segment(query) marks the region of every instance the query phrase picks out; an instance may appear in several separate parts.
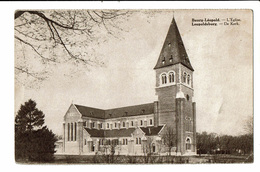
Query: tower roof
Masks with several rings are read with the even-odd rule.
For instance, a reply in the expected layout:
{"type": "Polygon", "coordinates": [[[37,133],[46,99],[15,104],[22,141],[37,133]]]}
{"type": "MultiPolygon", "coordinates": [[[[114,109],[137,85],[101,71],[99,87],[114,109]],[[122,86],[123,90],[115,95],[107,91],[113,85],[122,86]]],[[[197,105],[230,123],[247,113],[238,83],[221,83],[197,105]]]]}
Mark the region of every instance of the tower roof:
{"type": "Polygon", "coordinates": [[[182,64],[191,70],[194,71],[193,67],[192,67],[187,54],[181,37],[177,26],[174,18],[173,18],[170,26],[165,40],[162,48],[156,65],[154,68],[155,69],[161,68],[164,67],[169,66],[180,63],[182,64]]]}

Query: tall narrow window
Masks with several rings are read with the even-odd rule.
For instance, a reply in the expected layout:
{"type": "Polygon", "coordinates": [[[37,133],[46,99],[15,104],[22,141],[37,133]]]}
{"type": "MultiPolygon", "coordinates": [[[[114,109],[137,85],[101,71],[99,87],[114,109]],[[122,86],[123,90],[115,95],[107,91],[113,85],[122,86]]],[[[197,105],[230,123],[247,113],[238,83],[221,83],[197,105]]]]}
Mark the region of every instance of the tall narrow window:
{"type": "Polygon", "coordinates": [[[144,121],[140,120],[140,125],[143,126],[143,122],[144,121]]]}
{"type": "Polygon", "coordinates": [[[71,141],[73,141],[73,123],[71,123],[71,141]]]}
{"type": "Polygon", "coordinates": [[[76,121],[74,125],[75,127],[75,142],[77,138],[77,124],[76,121]]]}
{"type": "Polygon", "coordinates": [[[103,127],[103,123],[100,123],[100,127],[102,130],[103,127]]]}
{"type": "Polygon", "coordinates": [[[169,83],[173,83],[175,79],[174,77],[174,73],[172,72],[170,72],[169,75],[169,83]]]}
{"type": "Polygon", "coordinates": [[[186,150],[190,150],[191,148],[191,142],[190,138],[187,138],[186,141],[186,150]]]}
{"type": "Polygon", "coordinates": [[[152,152],[155,152],[155,144],[153,142],[152,147],[152,152]]]}
{"type": "Polygon", "coordinates": [[[128,145],[128,141],[129,140],[125,139],[125,144],[128,145]]]}
{"type": "Polygon", "coordinates": [[[150,121],[150,125],[154,124],[152,123],[153,121],[151,118],[150,121]]]}
{"type": "Polygon", "coordinates": [[[95,145],[93,143],[92,148],[93,153],[95,150],[95,145]]]}
{"type": "Polygon", "coordinates": [[[68,123],[68,141],[70,141],[70,123],[68,123]]]}
{"type": "Polygon", "coordinates": [[[167,78],[166,74],[162,74],[161,77],[162,84],[166,84],[167,82],[167,78]]]}
{"type": "Polygon", "coordinates": [[[117,126],[117,122],[115,122],[115,129],[117,126]]]}
{"type": "Polygon", "coordinates": [[[131,126],[134,126],[134,122],[132,120],[131,122],[131,126]]]}
{"type": "Polygon", "coordinates": [[[187,78],[187,84],[190,85],[190,75],[188,73],[187,78]]]}
{"type": "Polygon", "coordinates": [[[189,100],[189,95],[187,93],[186,98],[188,102],[189,100]]]}
{"type": "Polygon", "coordinates": [[[139,138],[139,144],[141,144],[141,138],[139,138]]]}
{"type": "Polygon", "coordinates": [[[107,123],[107,129],[109,129],[109,123],[107,123]]]}
{"type": "Polygon", "coordinates": [[[187,75],[186,72],[184,72],[183,77],[183,83],[187,83],[186,82],[187,75]]]}

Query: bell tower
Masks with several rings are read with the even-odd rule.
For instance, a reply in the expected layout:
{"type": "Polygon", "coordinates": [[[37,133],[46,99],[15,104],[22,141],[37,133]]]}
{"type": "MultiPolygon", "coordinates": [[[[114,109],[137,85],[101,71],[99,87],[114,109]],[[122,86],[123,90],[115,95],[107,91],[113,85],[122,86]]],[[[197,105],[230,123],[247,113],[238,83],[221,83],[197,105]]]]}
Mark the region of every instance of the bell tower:
{"type": "Polygon", "coordinates": [[[173,18],[171,23],[166,37],[157,62],[154,68],[156,75],[156,85],[155,90],[158,97],[158,112],[155,116],[156,121],[158,125],[166,124],[166,127],[170,127],[175,131],[176,135],[176,144],[177,152],[181,154],[192,154],[196,152],[196,123],[195,102],[193,102],[194,89],[193,88],[193,74],[194,70],[190,62],[187,54],[180,34],[176,22],[174,18],[173,18]]]}

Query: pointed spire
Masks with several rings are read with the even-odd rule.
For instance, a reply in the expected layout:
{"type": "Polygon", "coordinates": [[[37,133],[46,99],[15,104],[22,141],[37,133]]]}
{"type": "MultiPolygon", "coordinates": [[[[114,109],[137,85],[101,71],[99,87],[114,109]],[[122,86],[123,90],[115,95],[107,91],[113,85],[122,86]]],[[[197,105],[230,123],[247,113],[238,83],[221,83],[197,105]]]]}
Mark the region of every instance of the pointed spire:
{"type": "Polygon", "coordinates": [[[187,54],[182,40],[177,26],[175,21],[174,16],[170,26],[165,40],[158,60],[156,66],[153,68],[156,69],[164,67],[169,66],[180,63],[182,64],[191,70],[194,71],[193,67],[191,65],[187,54]]]}

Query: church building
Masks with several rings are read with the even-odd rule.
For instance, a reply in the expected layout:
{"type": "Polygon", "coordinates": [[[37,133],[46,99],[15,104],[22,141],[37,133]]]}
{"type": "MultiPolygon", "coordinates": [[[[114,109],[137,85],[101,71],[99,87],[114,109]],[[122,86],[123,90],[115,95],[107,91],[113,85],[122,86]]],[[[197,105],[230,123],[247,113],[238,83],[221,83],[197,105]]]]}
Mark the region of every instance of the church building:
{"type": "Polygon", "coordinates": [[[171,154],[184,155],[192,155],[196,154],[196,105],[193,99],[194,92],[193,85],[193,74],[194,70],[187,55],[183,42],[174,18],[173,18],[163,45],[157,62],[154,69],[156,75],[155,92],[158,97],[158,99],[151,103],[110,109],[100,109],[83,105],[71,104],[64,117],[63,130],[63,154],[84,154],[88,155],[99,154],[108,154],[113,153],[123,155],[142,155],[149,153],[157,155],[170,153],[169,152],[171,146],[171,154]]]}

